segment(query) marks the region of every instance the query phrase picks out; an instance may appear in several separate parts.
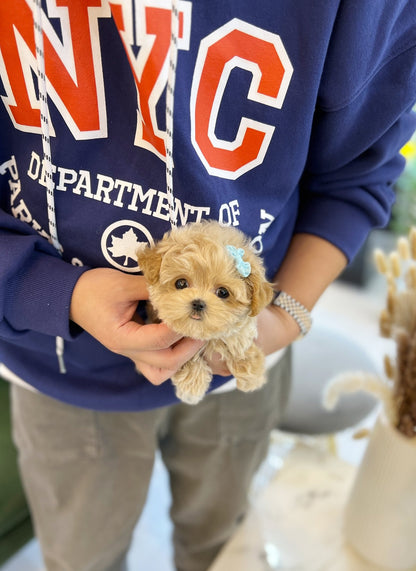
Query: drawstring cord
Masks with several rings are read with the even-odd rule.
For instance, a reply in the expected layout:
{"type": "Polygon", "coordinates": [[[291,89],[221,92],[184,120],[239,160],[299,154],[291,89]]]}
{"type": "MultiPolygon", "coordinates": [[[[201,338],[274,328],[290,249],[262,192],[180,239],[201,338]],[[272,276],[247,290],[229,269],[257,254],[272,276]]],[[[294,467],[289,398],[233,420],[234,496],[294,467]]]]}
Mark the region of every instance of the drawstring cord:
{"type": "Polygon", "coordinates": [[[169,208],[169,215],[171,228],[177,228],[177,216],[175,212],[175,205],[173,189],[173,170],[174,166],[173,159],[173,133],[174,127],[173,122],[174,100],[174,95],[176,76],[176,72],[178,49],[179,21],[179,11],[177,5],[177,0],[172,0],[171,13],[171,32],[169,56],[169,61],[166,94],[166,137],[165,141],[166,157],[166,186],[169,208]]]}
{"type": "MultiPolygon", "coordinates": [[[[53,174],[50,139],[49,114],[47,94],[43,34],[42,23],[42,13],[41,0],[34,0],[34,29],[36,56],[37,63],[41,129],[42,138],[43,162],[45,170],[47,210],[50,238],[52,244],[57,251],[61,254],[63,249],[58,240],[55,208],[53,174]]],[[[66,369],[63,357],[64,351],[64,341],[62,337],[56,336],[56,353],[58,360],[60,373],[66,373],[66,369]]]]}

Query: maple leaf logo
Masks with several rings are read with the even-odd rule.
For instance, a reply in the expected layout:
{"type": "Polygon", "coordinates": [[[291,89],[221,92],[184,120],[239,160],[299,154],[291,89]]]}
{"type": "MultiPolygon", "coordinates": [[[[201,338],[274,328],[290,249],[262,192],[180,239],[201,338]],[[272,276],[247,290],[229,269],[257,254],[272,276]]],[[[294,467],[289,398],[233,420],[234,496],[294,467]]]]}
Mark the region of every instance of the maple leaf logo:
{"type": "Polygon", "coordinates": [[[136,233],[131,227],[129,230],[123,233],[121,238],[111,234],[111,245],[108,249],[113,257],[116,258],[124,257],[125,259],[123,265],[128,266],[128,260],[130,259],[137,263],[137,252],[145,247],[147,243],[138,241],[136,233]]]}

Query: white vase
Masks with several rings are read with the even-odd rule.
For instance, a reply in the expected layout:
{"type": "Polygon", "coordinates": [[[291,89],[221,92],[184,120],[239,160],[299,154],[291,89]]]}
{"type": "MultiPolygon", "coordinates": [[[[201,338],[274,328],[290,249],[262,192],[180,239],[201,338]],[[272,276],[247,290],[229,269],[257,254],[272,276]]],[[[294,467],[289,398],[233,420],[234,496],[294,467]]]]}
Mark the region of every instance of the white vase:
{"type": "Polygon", "coordinates": [[[345,536],[350,545],[367,560],[381,567],[399,570],[408,570],[416,567],[416,437],[411,439],[402,435],[387,421],[384,415],[380,415],[373,430],[364,457],[360,466],[346,507],[344,524],[345,536]]]}

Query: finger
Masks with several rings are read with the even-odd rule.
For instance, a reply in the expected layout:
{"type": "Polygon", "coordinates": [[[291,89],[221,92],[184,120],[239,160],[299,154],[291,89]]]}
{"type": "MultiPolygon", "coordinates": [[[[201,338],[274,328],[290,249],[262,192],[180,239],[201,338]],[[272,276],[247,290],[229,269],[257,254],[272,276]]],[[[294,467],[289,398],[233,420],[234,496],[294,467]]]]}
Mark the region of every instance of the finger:
{"type": "Polygon", "coordinates": [[[134,320],[131,320],[120,327],[117,332],[117,344],[119,347],[119,351],[125,352],[146,351],[154,351],[167,349],[179,341],[183,337],[179,334],[174,332],[163,323],[155,324],[142,325],[134,320]]]}
{"type": "Polygon", "coordinates": [[[199,340],[195,340],[188,338],[183,338],[177,343],[166,349],[162,349],[157,351],[140,351],[134,360],[142,372],[144,366],[151,367],[155,369],[165,369],[170,374],[168,378],[183,366],[187,362],[204,346],[204,342],[199,340]]]}
{"type": "Polygon", "coordinates": [[[136,363],[136,368],[152,385],[159,386],[172,377],[172,375],[177,371],[158,367],[149,366],[144,363],[140,363],[139,367],[136,363]]]}
{"type": "Polygon", "coordinates": [[[136,362],[136,367],[153,385],[159,385],[172,377],[187,361],[194,356],[196,352],[204,346],[204,342],[193,340],[188,338],[184,338],[169,349],[155,352],[151,352],[141,353],[139,363],[136,362]],[[159,366],[150,363],[157,362],[159,366]],[[165,366],[160,366],[161,361],[165,366]]]}

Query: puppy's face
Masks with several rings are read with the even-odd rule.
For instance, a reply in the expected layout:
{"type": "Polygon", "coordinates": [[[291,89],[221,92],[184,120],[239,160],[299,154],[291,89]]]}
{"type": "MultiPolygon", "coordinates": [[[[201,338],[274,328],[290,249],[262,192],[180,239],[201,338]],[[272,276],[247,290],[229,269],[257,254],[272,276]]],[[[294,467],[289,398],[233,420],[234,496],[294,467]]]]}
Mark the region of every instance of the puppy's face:
{"type": "Polygon", "coordinates": [[[175,331],[189,337],[207,340],[227,336],[238,331],[248,316],[258,312],[262,303],[266,305],[270,300],[272,290],[262,274],[262,267],[251,260],[252,272],[248,278],[243,278],[237,270],[235,262],[220,239],[209,239],[206,230],[195,228],[191,231],[176,231],[180,239],[173,232],[152,248],[148,248],[139,254],[139,264],[148,283],[150,299],[160,319],[175,331]]]}

